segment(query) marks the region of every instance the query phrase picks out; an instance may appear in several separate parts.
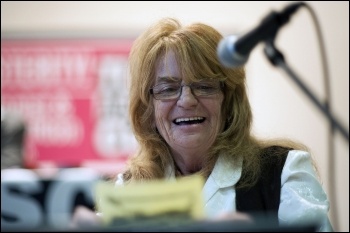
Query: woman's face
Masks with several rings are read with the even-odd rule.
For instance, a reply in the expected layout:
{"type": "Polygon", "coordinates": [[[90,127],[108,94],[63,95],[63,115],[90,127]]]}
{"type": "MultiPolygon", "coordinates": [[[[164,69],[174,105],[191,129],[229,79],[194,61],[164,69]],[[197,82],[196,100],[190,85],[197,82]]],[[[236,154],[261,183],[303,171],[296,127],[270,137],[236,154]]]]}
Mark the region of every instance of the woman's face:
{"type": "MultiPolygon", "coordinates": [[[[155,110],[154,114],[156,127],[161,135],[170,146],[173,152],[181,153],[187,150],[191,150],[203,154],[211,147],[217,136],[221,127],[221,107],[223,100],[223,94],[221,90],[216,94],[205,97],[197,97],[192,94],[190,87],[183,85],[181,94],[179,98],[171,100],[157,100],[153,98],[155,110]]],[[[179,83],[188,85],[182,80],[181,73],[173,53],[170,52],[161,59],[156,68],[156,85],[167,80],[170,77],[178,79],[179,83]]]]}

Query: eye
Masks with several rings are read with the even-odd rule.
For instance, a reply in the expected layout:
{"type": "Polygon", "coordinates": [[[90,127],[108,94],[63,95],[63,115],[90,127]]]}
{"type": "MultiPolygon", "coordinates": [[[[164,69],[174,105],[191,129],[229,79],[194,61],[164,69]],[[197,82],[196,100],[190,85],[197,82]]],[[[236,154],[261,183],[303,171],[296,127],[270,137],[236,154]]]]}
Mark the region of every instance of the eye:
{"type": "Polygon", "coordinates": [[[216,85],[209,83],[198,83],[196,84],[192,87],[198,90],[203,90],[203,91],[216,89],[217,88],[216,85]]]}
{"type": "Polygon", "coordinates": [[[160,84],[156,86],[155,85],[154,91],[157,93],[173,93],[178,91],[180,86],[177,84],[160,84]]]}

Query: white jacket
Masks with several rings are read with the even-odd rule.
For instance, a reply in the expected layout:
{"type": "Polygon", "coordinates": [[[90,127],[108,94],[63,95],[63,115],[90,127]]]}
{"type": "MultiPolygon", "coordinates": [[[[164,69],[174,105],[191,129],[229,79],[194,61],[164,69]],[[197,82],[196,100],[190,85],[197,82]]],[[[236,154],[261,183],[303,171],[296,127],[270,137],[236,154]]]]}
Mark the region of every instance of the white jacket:
{"type": "MultiPolygon", "coordinates": [[[[281,191],[280,204],[278,214],[280,224],[295,224],[304,223],[322,220],[322,225],[318,231],[333,231],[328,217],[329,203],[326,193],[324,191],[312,164],[311,157],[308,152],[296,150],[292,150],[288,154],[281,176],[281,191]]],[[[231,162],[227,162],[220,156],[217,161],[211,174],[208,178],[203,188],[203,194],[205,205],[205,210],[208,217],[213,217],[224,212],[236,212],[236,197],[235,186],[241,177],[242,161],[239,159],[235,165],[231,162]]],[[[170,168],[167,172],[168,179],[175,179],[174,169],[170,168]]],[[[123,184],[122,174],[118,174],[116,184],[120,185],[123,184]]]]}

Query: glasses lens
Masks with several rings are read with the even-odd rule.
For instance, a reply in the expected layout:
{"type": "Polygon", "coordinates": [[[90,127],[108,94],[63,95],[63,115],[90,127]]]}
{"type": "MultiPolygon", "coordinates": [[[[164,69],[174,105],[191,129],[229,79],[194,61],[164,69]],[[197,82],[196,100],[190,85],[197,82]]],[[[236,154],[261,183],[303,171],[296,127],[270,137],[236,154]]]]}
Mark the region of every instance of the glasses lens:
{"type": "Polygon", "coordinates": [[[162,100],[167,100],[174,99],[178,98],[181,92],[182,87],[184,86],[188,86],[191,88],[193,95],[198,96],[209,96],[218,93],[220,90],[220,82],[209,82],[201,81],[203,82],[199,82],[193,83],[189,85],[182,85],[178,83],[164,83],[156,85],[151,89],[153,95],[155,99],[162,100]]]}
{"type": "Polygon", "coordinates": [[[199,96],[207,96],[215,94],[219,92],[220,88],[220,83],[218,82],[198,82],[196,83],[192,83],[191,86],[194,95],[199,96]]]}
{"type": "Polygon", "coordinates": [[[154,98],[161,100],[163,100],[177,98],[179,93],[180,93],[181,85],[179,84],[173,83],[169,83],[171,84],[159,84],[153,87],[153,92],[154,98]]]}

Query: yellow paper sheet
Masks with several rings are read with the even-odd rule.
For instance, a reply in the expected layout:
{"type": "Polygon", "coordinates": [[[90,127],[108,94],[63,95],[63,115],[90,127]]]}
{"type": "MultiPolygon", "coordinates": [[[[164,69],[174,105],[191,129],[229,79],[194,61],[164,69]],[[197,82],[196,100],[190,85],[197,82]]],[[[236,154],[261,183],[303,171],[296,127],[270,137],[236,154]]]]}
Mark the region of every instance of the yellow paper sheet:
{"type": "Polygon", "coordinates": [[[204,208],[202,194],[203,183],[203,178],[199,176],[194,175],[174,180],[161,180],[151,181],[123,186],[117,186],[110,182],[102,181],[96,184],[95,194],[97,211],[102,213],[103,222],[107,224],[116,219],[141,218],[166,215],[171,216],[187,216],[193,220],[204,218],[204,208]]]}

